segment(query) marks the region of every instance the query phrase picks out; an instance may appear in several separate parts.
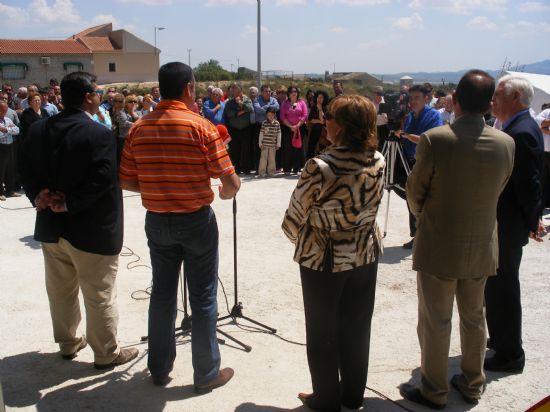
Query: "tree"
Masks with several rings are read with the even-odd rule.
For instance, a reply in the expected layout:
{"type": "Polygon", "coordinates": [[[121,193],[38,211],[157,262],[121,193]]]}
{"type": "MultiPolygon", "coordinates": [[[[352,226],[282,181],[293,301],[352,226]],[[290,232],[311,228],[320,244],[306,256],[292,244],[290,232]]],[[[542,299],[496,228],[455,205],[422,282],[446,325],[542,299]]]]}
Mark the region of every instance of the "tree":
{"type": "Polygon", "coordinates": [[[229,80],[232,78],[231,73],[221,67],[220,63],[216,59],[211,59],[206,62],[201,62],[194,70],[194,76],[197,81],[214,81],[229,80]]]}

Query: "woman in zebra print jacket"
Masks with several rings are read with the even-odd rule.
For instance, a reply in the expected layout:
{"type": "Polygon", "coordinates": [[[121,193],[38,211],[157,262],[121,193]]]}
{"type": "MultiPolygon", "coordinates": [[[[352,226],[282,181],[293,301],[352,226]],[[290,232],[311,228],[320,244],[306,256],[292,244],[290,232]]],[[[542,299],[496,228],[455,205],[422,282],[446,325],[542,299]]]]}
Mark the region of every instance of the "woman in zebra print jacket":
{"type": "Polygon", "coordinates": [[[374,304],[378,258],[382,250],[381,236],[375,219],[383,192],[384,159],[377,150],[376,123],[376,110],[372,102],[362,96],[342,95],[332,100],[325,115],[328,138],[334,144],[307,162],[292,196],[282,224],[283,232],[296,246],[294,259],[300,266],[306,323],[306,335],[308,362],[312,380],[313,394],[298,394],[301,401],[313,410],[340,411],[341,404],[354,410],[362,406],[367,377],[371,320],[374,304]]]}

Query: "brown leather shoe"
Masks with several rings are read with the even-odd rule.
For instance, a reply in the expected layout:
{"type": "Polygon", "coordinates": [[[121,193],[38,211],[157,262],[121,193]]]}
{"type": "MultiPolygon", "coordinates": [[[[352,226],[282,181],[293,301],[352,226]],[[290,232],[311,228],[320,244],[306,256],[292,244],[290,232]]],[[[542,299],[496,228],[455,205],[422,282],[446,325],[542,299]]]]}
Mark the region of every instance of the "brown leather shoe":
{"type": "Polygon", "coordinates": [[[226,384],[232,378],[234,374],[234,369],[227,367],[220,370],[216,378],[213,379],[210,383],[203,385],[195,385],[194,389],[196,393],[201,394],[209,393],[214,389],[222,386],[226,384]]]}
{"type": "Polygon", "coordinates": [[[120,350],[118,355],[111,363],[105,364],[100,364],[94,363],[94,367],[99,370],[110,369],[115,367],[129,362],[137,357],[139,353],[138,349],[132,348],[124,348],[120,350]]]}
{"type": "Polygon", "coordinates": [[[67,360],[71,360],[75,358],[77,356],[78,352],[87,347],[87,341],[85,336],[82,336],[82,339],[80,343],[75,352],[74,352],[70,354],[63,354],[61,355],[63,359],[67,360]]]}

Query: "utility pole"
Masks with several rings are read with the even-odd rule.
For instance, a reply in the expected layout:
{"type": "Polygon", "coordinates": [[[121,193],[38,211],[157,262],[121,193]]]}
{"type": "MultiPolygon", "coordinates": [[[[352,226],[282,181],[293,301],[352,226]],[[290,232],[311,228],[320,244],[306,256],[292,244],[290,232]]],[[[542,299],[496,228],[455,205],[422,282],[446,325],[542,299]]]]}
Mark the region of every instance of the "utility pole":
{"type": "Polygon", "coordinates": [[[188,64],[190,68],[191,66],[191,53],[192,49],[187,49],[188,55],[188,64]]]}
{"type": "Polygon", "coordinates": [[[259,90],[261,87],[262,76],[261,67],[261,0],[257,0],[257,70],[258,74],[257,79],[257,86],[259,90]]]}
{"type": "Polygon", "coordinates": [[[156,27],[155,25],[154,30],[154,53],[157,54],[157,31],[160,31],[166,29],[163,27],[156,27]]]}

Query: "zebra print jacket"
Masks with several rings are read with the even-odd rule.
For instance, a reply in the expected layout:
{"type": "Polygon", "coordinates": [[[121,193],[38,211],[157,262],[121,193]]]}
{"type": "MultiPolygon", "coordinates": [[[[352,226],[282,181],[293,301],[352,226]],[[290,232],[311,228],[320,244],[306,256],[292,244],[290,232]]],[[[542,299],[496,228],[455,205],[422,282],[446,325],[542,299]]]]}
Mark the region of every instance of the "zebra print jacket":
{"type": "Polygon", "coordinates": [[[296,245],[294,260],[301,265],[317,271],[340,272],[348,270],[373,262],[382,250],[381,235],[375,219],[383,193],[384,182],[383,175],[385,161],[379,152],[356,153],[343,146],[330,147],[316,157],[309,160],[306,164],[292,196],[282,224],[283,233],[296,245]]]}

